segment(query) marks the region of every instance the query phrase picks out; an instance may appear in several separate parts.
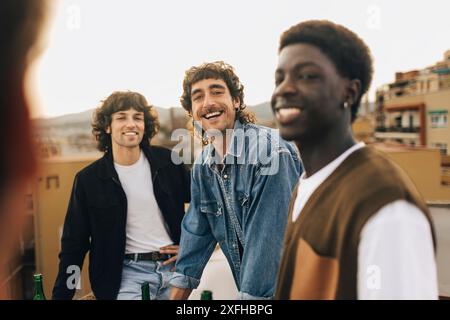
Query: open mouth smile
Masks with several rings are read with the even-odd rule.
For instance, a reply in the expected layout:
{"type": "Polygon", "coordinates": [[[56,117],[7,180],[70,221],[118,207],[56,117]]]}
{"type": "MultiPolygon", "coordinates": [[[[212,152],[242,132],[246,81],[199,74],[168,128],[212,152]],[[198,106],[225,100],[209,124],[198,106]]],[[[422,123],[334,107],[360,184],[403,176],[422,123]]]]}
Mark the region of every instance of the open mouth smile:
{"type": "Polygon", "coordinates": [[[300,107],[296,106],[288,106],[286,107],[282,106],[284,107],[279,107],[275,109],[275,115],[279,123],[283,125],[284,124],[288,124],[294,120],[298,118],[298,116],[302,113],[302,109],[300,107]]]}
{"type": "Polygon", "coordinates": [[[215,112],[210,112],[202,116],[204,118],[208,120],[214,118],[218,117],[223,114],[223,111],[213,111],[215,112]]]}

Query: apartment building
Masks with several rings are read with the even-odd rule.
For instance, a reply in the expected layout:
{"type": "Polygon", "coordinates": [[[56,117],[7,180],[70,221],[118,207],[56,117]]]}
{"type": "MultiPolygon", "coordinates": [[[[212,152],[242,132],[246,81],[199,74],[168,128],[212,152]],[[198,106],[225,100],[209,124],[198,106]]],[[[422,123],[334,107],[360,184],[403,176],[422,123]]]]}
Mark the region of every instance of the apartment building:
{"type": "Polygon", "coordinates": [[[392,141],[411,146],[425,146],[439,149],[443,155],[450,155],[450,128],[448,124],[448,120],[450,109],[450,49],[444,53],[444,59],[434,65],[421,70],[416,70],[395,73],[395,82],[379,87],[376,94],[376,127],[374,136],[377,141],[392,141]]]}

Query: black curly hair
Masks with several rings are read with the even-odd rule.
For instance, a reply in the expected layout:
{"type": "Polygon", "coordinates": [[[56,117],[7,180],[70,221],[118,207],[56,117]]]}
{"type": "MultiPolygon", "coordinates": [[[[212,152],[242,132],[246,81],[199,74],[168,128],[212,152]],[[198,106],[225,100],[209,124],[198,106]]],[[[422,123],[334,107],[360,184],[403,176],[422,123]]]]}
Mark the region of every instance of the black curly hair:
{"type": "Polygon", "coordinates": [[[334,64],[340,75],[349,79],[359,79],[361,82],[361,91],[359,97],[351,107],[351,118],[353,122],[356,118],[362,95],[367,91],[370,86],[373,74],[373,64],[370,50],[360,37],[345,27],[326,20],[310,20],[293,26],[283,33],[280,39],[279,52],[286,46],[299,43],[304,43],[313,45],[319,48],[334,64]]]}
{"type": "Polygon", "coordinates": [[[108,151],[111,147],[111,136],[106,131],[111,124],[112,116],[116,112],[128,110],[132,108],[139,112],[143,112],[145,126],[143,138],[139,146],[149,146],[151,138],[156,135],[159,129],[159,125],[158,116],[153,106],[149,105],[144,96],[136,92],[127,91],[125,92],[118,91],[111,94],[95,111],[93,115],[92,132],[98,142],[97,147],[99,151],[108,151]]]}

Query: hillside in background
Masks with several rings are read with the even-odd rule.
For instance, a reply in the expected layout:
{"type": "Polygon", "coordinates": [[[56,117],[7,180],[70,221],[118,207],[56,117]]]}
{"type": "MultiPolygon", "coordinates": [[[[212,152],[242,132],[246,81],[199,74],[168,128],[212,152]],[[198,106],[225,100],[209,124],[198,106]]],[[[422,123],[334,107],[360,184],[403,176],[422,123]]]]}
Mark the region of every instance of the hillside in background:
{"type": "MultiPolygon", "coordinates": [[[[91,132],[91,126],[92,116],[94,109],[90,109],[79,113],[69,114],[51,118],[40,118],[32,120],[35,128],[35,136],[39,146],[41,156],[45,158],[56,156],[72,156],[97,154],[96,143],[91,132]]],[[[186,128],[190,120],[183,108],[179,107],[165,108],[155,107],[159,117],[161,127],[158,135],[154,138],[153,143],[171,148],[176,142],[170,140],[172,131],[178,128],[186,128]]],[[[269,127],[276,127],[269,101],[253,106],[249,106],[248,110],[256,114],[257,123],[269,127]]],[[[364,113],[373,111],[373,103],[360,109],[364,113]]]]}
{"type": "MultiPolygon", "coordinates": [[[[54,127],[66,127],[69,125],[83,125],[90,126],[92,115],[95,109],[90,109],[79,113],[75,113],[49,118],[41,118],[33,119],[33,124],[39,128],[54,127]]],[[[186,113],[184,109],[180,107],[165,108],[155,107],[156,111],[158,114],[160,122],[163,125],[169,124],[171,120],[171,112],[175,118],[185,117],[186,113]]],[[[273,117],[269,102],[265,102],[254,106],[248,106],[249,110],[255,113],[258,120],[267,121],[273,119],[273,117]]]]}
{"type": "MultiPolygon", "coordinates": [[[[69,114],[51,118],[40,118],[32,120],[36,132],[35,136],[39,146],[41,157],[45,158],[57,156],[72,156],[97,154],[96,143],[91,132],[91,127],[92,115],[95,109],[91,109],[79,113],[69,114]]],[[[171,148],[176,142],[170,140],[171,132],[178,128],[185,128],[190,120],[183,108],[179,107],[165,108],[155,107],[158,114],[161,127],[158,135],[154,138],[153,143],[165,146],[171,148]]],[[[249,108],[249,110],[255,113],[258,121],[261,125],[271,126],[275,126],[269,103],[267,102],[249,108]]]]}

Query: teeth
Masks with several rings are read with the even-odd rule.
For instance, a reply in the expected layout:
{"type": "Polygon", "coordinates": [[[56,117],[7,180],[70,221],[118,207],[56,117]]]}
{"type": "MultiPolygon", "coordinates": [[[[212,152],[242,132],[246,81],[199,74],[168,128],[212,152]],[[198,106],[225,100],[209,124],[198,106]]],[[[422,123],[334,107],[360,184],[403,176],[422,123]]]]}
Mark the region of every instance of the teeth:
{"type": "Polygon", "coordinates": [[[222,113],[218,111],[210,113],[209,113],[204,116],[207,120],[208,119],[215,116],[218,116],[222,113]]]}
{"type": "Polygon", "coordinates": [[[281,115],[279,116],[285,117],[289,117],[300,114],[301,110],[297,108],[283,108],[276,111],[281,115]]]}
{"type": "Polygon", "coordinates": [[[286,123],[292,120],[298,116],[299,114],[300,116],[301,110],[298,108],[282,108],[277,110],[276,115],[277,120],[281,123],[286,123]]]}
{"type": "Polygon", "coordinates": [[[137,133],[135,132],[127,132],[123,134],[129,136],[133,135],[137,135],[137,133]]]}

